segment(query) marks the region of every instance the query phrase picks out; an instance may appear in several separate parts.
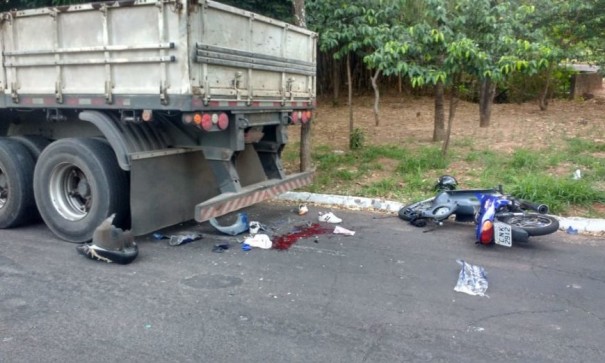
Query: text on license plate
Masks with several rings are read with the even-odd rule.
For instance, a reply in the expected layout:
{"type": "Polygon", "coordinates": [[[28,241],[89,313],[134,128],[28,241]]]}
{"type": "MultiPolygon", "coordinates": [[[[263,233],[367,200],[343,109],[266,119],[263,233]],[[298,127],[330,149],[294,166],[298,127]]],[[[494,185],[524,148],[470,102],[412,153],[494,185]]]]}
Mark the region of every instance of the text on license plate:
{"type": "Polygon", "coordinates": [[[496,244],[508,247],[512,247],[512,231],[511,226],[505,223],[495,222],[494,225],[494,240],[496,244]]]}

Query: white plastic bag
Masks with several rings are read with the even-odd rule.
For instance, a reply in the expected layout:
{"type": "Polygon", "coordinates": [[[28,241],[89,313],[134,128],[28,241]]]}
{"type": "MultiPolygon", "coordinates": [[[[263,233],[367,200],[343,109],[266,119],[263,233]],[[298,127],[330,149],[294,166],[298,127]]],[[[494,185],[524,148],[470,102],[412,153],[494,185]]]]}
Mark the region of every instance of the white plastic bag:
{"type": "Polygon", "coordinates": [[[265,249],[270,249],[272,246],[272,242],[267,234],[257,234],[252,237],[249,237],[244,240],[244,243],[252,247],[255,247],[265,249]]]}
{"type": "Polygon", "coordinates": [[[342,234],[350,236],[354,236],[355,235],[355,231],[352,231],[347,229],[340,226],[336,226],[333,232],[335,234],[342,234]]]}
{"type": "Polygon", "coordinates": [[[483,267],[472,265],[462,260],[456,260],[462,266],[457,283],[454,289],[455,291],[465,293],[470,295],[489,296],[485,293],[488,287],[487,274],[483,267]]]}

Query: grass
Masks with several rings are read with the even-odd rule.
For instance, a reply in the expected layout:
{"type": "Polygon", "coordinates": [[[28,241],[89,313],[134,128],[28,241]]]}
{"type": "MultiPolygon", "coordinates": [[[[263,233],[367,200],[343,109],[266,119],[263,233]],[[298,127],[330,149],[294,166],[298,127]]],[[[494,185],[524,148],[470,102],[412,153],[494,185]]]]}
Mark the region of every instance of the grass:
{"type": "MultiPolygon", "coordinates": [[[[436,177],[445,174],[454,175],[461,183],[461,188],[487,188],[502,184],[506,192],[523,199],[548,204],[552,213],[564,215],[581,211],[585,217],[605,217],[605,208],[594,208],[605,201],[605,158],[602,154],[605,150],[605,144],[577,138],[567,139],[562,147],[536,150],[519,148],[510,154],[475,149],[472,139],[465,139],[454,145],[448,157],[442,157],[439,147],[427,146],[414,148],[394,145],[380,146],[367,145],[355,150],[336,152],[326,145],[316,147],[311,155],[316,169],[316,176],[313,184],[307,190],[320,193],[343,194],[382,198],[407,202],[430,196],[436,177]],[[583,176],[580,180],[573,180],[572,175],[575,169],[581,169],[583,176]]],[[[286,164],[298,165],[298,145],[290,145],[282,157],[286,164]]]]}

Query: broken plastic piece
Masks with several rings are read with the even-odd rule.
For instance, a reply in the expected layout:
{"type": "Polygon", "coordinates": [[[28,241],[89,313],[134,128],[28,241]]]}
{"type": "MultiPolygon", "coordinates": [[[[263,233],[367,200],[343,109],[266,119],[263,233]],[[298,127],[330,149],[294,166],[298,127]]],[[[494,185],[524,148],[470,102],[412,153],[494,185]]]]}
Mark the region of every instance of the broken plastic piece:
{"type": "Polygon", "coordinates": [[[318,219],[320,222],[335,223],[341,223],[342,221],[342,219],[341,219],[336,216],[331,212],[324,213],[320,212],[319,211],[319,215],[318,219]]]}
{"type": "Polygon", "coordinates": [[[355,235],[355,231],[352,231],[347,229],[340,226],[336,226],[333,232],[335,234],[341,234],[350,236],[354,236],[355,235]]]}
{"type": "Polygon", "coordinates": [[[259,222],[255,221],[250,221],[249,224],[249,231],[251,234],[255,234],[258,233],[261,227],[259,222]]]}
{"type": "Polygon", "coordinates": [[[224,251],[229,249],[230,247],[229,243],[224,243],[220,244],[215,244],[212,249],[212,252],[219,253],[223,253],[224,251]]]}
{"type": "Polygon", "coordinates": [[[306,214],[307,212],[308,214],[308,207],[304,204],[300,204],[298,208],[298,214],[301,215],[301,216],[306,214]]]}
{"type": "Polygon", "coordinates": [[[176,246],[197,240],[202,238],[204,236],[200,233],[196,232],[183,232],[176,235],[170,235],[168,243],[172,246],[176,246]]]}
{"type": "Polygon", "coordinates": [[[212,226],[219,231],[225,234],[234,236],[245,232],[249,230],[248,218],[247,213],[243,212],[238,213],[236,222],[234,224],[227,226],[222,226],[218,224],[217,218],[211,218],[209,221],[212,226]]]}
{"type": "Polygon", "coordinates": [[[246,243],[242,243],[242,246],[241,247],[243,251],[250,251],[252,249],[251,246],[246,243]]]}
{"type": "Polygon", "coordinates": [[[112,225],[115,214],[112,214],[97,227],[94,232],[92,242],[76,246],[76,249],[79,253],[91,259],[102,261],[109,263],[127,264],[133,261],[138,255],[138,248],[130,231],[125,231],[112,225]]]}
{"type": "Polygon", "coordinates": [[[574,235],[578,234],[578,229],[574,228],[571,226],[569,226],[566,231],[567,234],[574,235]]]}
{"type": "Polygon", "coordinates": [[[488,287],[487,275],[483,267],[472,265],[462,260],[456,260],[462,266],[457,283],[454,290],[458,292],[462,292],[470,295],[487,296],[485,293],[488,287]]]}
{"type": "Polygon", "coordinates": [[[252,247],[255,247],[265,249],[270,249],[272,246],[272,242],[267,234],[257,234],[252,237],[247,238],[244,242],[244,244],[246,244],[252,247]]]}

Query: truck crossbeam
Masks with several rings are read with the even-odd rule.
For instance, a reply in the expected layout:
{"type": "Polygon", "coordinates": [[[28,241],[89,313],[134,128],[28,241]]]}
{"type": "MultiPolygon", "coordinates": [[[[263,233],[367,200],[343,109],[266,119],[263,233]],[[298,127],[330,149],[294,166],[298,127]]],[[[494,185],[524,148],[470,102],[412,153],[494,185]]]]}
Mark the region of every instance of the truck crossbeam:
{"type": "Polygon", "coordinates": [[[282,179],[273,179],[257,183],[244,187],[240,192],[234,193],[223,193],[202,203],[197,204],[195,208],[195,220],[200,223],[215,217],[221,216],[229,213],[274,197],[287,191],[311,184],[314,173],[310,171],[290,175],[282,179]]]}

